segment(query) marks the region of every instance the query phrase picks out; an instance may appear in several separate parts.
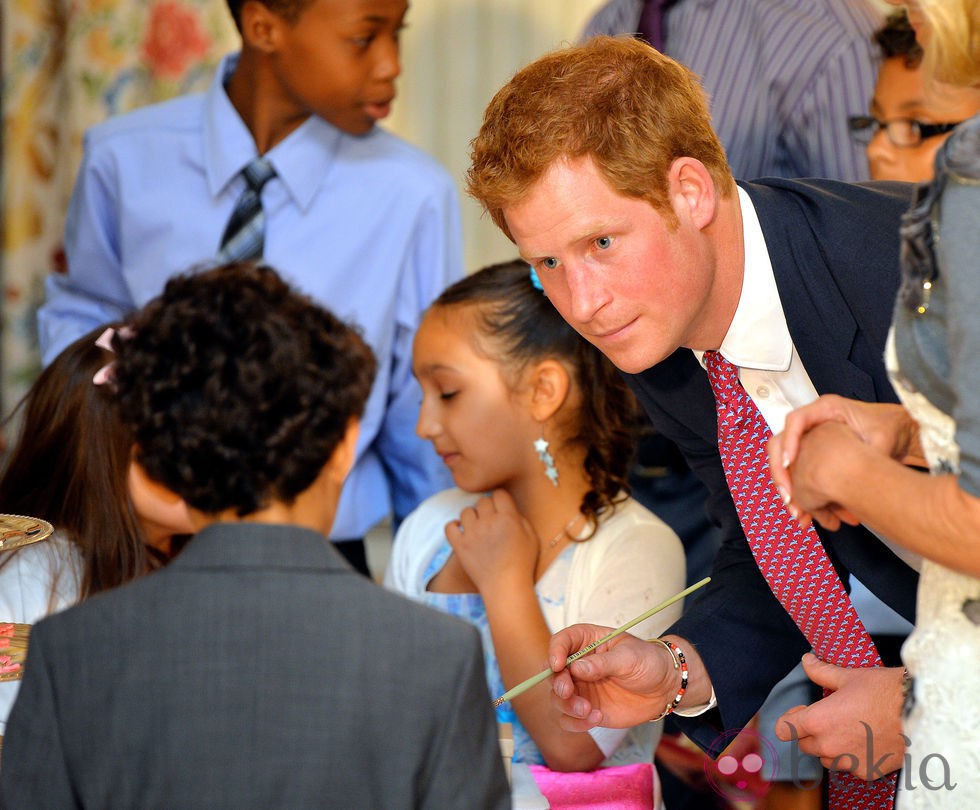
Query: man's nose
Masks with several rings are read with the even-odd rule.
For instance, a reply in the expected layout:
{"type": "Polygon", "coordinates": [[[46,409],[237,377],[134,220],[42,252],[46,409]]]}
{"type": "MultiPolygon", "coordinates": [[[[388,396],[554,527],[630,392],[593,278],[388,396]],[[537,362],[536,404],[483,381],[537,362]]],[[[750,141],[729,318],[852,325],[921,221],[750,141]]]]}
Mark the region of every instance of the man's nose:
{"type": "Polygon", "coordinates": [[[566,281],[568,286],[570,313],[578,323],[587,323],[591,321],[599,310],[608,302],[609,295],[603,280],[597,270],[583,261],[574,261],[566,266],[566,281]]]}

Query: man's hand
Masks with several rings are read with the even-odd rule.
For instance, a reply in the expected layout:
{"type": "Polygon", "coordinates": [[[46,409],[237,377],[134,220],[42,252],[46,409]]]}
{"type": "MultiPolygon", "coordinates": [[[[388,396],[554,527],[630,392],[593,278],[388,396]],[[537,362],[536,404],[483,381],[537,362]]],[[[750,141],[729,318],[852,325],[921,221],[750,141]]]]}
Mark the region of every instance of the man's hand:
{"type": "Polygon", "coordinates": [[[775,729],[778,737],[786,742],[797,738],[800,751],[818,758],[823,766],[830,770],[845,770],[867,780],[877,779],[900,768],[905,750],[905,739],[901,732],[902,668],[868,668],[848,669],[825,663],[809,652],[803,659],[804,670],[813,682],[831,691],[829,695],[809,706],[800,706],[790,709],[777,720],[775,729]]]}
{"type": "Polygon", "coordinates": [[[782,473],[792,476],[792,499],[787,508],[804,527],[815,521],[831,531],[837,531],[843,522],[855,526],[860,522],[855,515],[834,499],[847,496],[833,493],[840,484],[839,467],[841,459],[857,459],[863,454],[877,455],[877,451],[870,449],[852,429],[833,420],[814,426],[801,438],[792,468],[782,473]]]}
{"type": "MultiPolygon", "coordinates": [[[[567,657],[608,634],[612,629],[593,625],[577,624],[563,630],[552,637],[548,652],[551,668],[555,671],[552,702],[562,714],[560,724],[568,731],[585,731],[596,726],[623,728],[633,726],[659,717],[678,694],[681,678],[670,654],[663,646],[642,641],[626,632],[565,668],[567,657]]],[[[700,688],[711,690],[699,658],[678,639],[678,643],[684,648],[690,671],[697,672],[700,688]]]]}
{"type": "Polygon", "coordinates": [[[811,430],[826,422],[838,422],[850,428],[861,442],[880,452],[904,463],[925,466],[919,441],[918,426],[903,406],[889,403],[868,403],[832,395],[823,395],[813,402],[791,412],[787,417],[782,431],[770,439],[768,449],[770,466],[774,481],[788,505],[795,497],[789,468],[796,461],[802,439],[811,430]]]}

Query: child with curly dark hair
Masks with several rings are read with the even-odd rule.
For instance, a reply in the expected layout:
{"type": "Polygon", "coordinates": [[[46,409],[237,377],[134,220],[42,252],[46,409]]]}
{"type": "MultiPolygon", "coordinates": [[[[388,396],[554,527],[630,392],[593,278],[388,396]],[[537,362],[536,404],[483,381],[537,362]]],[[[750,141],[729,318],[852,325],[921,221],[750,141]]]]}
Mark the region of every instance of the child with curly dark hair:
{"type": "Polygon", "coordinates": [[[284,283],[270,267],[235,264],[169,280],[161,296],[131,317],[112,339],[116,357],[111,376],[120,416],[136,442],[135,460],[149,479],[184,500],[197,533],[167,568],[40,622],[33,630],[23,684],[10,718],[0,782],[0,803],[7,807],[58,806],[502,808],[511,806],[476,630],[389,593],[357,573],[327,539],[345,478],[355,455],[358,427],[375,368],[374,355],[355,331],[284,283]]]}
{"type": "MultiPolygon", "coordinates": [[[[431,497],[406,519],[395,538],[385,584],[421,601],[470,620],[482,630],[490,691],[499,695],[542,669],[551,633],[583,620],[617,627],[684,588],[685,570],[683,548],[673,530],[629,496],[626,478],[633,445],[634,400],[618,370],[568,325],[532,281],[527,263],[515,261],[487,267],[446,289],[425,314],[414,343],[413,368],[424,392],[417,432],[432,442],[459,486],[431,497]]],[[[630,730],[601,729],[589,734],[565,733],[549,705],[549,685],[542,684],[501,707],[497,718],[514,723],[515,761],[547,765],[554,770],[585,771],[601,765],[651,762],[656,727],[649,724],[630,730]]],[[[651,637],[671,623],[681,612],[678,604],[636,627],[634,634],[651,637]]]]}

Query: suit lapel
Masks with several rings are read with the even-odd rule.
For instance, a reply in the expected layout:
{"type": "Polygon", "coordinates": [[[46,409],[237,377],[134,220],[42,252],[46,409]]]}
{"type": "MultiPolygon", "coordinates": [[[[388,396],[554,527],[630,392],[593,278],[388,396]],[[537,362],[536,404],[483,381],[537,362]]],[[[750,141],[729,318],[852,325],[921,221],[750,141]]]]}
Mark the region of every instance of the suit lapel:
{"type": "Polygon", "coordinates": [[[806,370],[818,393],[835,393],[852,398],[873,401],[877,398],[874,377],[853,358],[852,349],[858,337],[859,326],[852,314],[854,308],[859,308],[866,302],[847,302],[835,281],[833,269],[828,266],[823,247],[814,237],[813,225],[804,218],[797,207],[786,203],[785,197],[768,188],[749,184],[741,184],[750,194],[761,224],[783,309],[792,339],[806,370]]]}

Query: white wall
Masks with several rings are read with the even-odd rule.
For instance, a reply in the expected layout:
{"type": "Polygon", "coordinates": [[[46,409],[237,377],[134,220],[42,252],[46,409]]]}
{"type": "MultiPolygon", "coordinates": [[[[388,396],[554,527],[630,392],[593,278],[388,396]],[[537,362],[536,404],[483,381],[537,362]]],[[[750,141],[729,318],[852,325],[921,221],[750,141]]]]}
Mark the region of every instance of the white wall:
{"type": "Polygon", "coordinates": [[[470,272],[490,262],[513,258],[517,251],[489,220],[481,217],[479,206],[463,192],[463,177],[469,163],[469,143],[479,129],[483,111],[493,94],[522,66],[552,49],[576,40],[590,14],[601,4],[601,0],[416,0],[411,4],[402,41],[403,71],[398,87],[399,95],[387,127],[435,156],[454,175],[461,192],[466,268],[470,272]]]}

